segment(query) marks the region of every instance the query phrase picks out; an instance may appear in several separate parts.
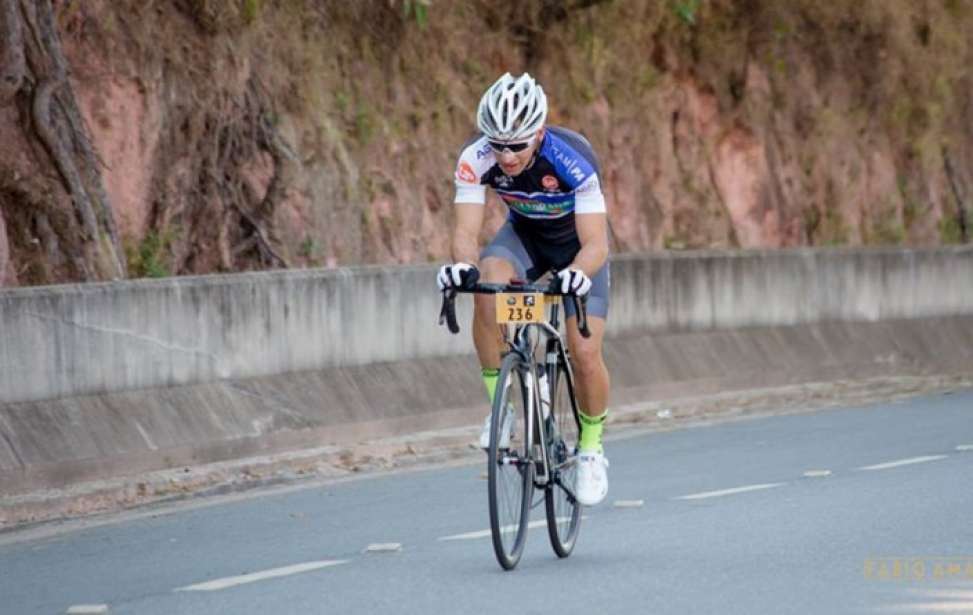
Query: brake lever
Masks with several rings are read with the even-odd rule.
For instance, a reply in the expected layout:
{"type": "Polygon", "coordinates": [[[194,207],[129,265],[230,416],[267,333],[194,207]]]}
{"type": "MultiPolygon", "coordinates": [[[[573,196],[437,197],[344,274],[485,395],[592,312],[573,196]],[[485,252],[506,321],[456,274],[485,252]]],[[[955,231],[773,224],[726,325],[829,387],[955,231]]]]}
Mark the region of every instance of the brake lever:
{"type": "Polygon", "coordinates": [[[457,292],[455,289],[447,289],[443,291],[443,298],[439,320],[440,325],[446,324],[450,332],[454,334],[459,333],[460,328],[456,319],[455,310],[455,299],[457,292]]]}

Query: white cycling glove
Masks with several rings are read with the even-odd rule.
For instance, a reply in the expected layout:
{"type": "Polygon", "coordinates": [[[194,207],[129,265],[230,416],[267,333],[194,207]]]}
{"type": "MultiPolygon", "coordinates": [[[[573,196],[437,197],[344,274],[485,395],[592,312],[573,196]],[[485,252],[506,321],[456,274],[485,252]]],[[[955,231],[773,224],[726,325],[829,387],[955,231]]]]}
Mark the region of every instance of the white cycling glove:
{"type": "Polygon", "coordinates": [[[580,297],[585,295],[590,291],[592,284],[591,280],[582,270],[575,268],[566,268],[556,274],[560,281],[560,289],[563,294],[572,294],[580,297]]]}
{"type": "Polygon", "coordinates": [[[479,271],[474,265],[460,262],[449,265],[445,265],[441,267],[437,276],[437,283],[440,290],[445,290],[453,288],[472,288],[475,283],[479,280],[479,271]]]}

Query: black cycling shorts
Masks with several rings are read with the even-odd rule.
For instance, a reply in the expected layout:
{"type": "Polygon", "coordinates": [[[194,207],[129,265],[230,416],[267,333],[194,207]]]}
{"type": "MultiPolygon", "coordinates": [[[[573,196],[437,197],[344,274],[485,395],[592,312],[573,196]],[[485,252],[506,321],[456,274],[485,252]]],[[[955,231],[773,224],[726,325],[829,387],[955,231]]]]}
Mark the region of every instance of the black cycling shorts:
{"type": "MultiPolygon", "coordinates": [[[[580,242],[576,240],[565,244],[545,244],[534,241],[523,233],[518,233],[513,222],[508,220],[481,253],[479,258],[494,257],[501,258],[513,264],[517,276],[530,282],[534,281],[553,269],[559,270],[570,265],[580,249],[580,242]]],[[[606,319],[609,305],[610,283],[610,267],[607,261],[592,278],[592,287],[588,296],[587,309],[589,315],[606,319]]],[[[563,301],[566,317],[574,316],[575,312],[571,301],[563,301]]]]}

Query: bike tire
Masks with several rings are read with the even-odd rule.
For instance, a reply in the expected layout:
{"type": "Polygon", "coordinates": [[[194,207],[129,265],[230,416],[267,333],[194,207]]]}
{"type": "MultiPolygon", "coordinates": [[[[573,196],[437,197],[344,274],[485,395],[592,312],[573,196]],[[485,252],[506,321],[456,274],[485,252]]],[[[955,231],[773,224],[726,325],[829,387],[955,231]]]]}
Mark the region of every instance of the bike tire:
{"type": "Polygon", "coordinates": [[[530,376],[526,365],[517,354],[511,353],[504,357],[498,377],[496,392],[491,415],[491,434],[488,452],[488,478],[489,508],[492,540],[496,558],[503,569],[512,570],[519,562],[526,542],[534,482],[534,466],[530,458],[530,447],[526,440],[527,396],[525,378],[530,376]],[[511,438],[507,449],[500,449],[500,422],[508,404],[513,407],[517,433],[511,438]]]}
{"type": "Polygon", "coordinates": [[[569,556],[574,549],[581,526],[581,506],[574,496],[575,481],[577,472],[576,460],[580,423],[569,395],[570,383],[565,365],[559,361],[553,378],[550,383],[551,407],[550,412],[554,419],[554,432],[550,448],[551,464],[552,468],[552,479],[545,490],[545,506],[549,539],[554,552],[561,558],[569,556]]]}

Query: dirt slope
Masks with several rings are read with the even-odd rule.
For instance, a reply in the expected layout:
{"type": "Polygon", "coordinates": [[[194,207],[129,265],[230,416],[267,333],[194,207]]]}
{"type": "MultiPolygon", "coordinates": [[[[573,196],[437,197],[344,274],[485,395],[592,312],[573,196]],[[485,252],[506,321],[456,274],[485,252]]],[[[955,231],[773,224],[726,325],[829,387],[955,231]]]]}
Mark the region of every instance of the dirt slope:
{"type": "MultiPolygon", "coordinates": [[[[965,241],[973,180],[973,83],[967,69],[972,60],[973,6],[964,0],[669,0],[494,0],[84,0],[0,0],[0,286],[269,268],[442,260],[447,256],[453,167],[458,148],[472,132],[474,107],[483,89],[502,72],[528,70],[542,81],[552,103],[551,121],[585,132],[600,155],[616,250],[852,244],[932,244],[965,241]]],[[[489,215],[493,229],[504,213],[495,202],[489,215]]]]}

